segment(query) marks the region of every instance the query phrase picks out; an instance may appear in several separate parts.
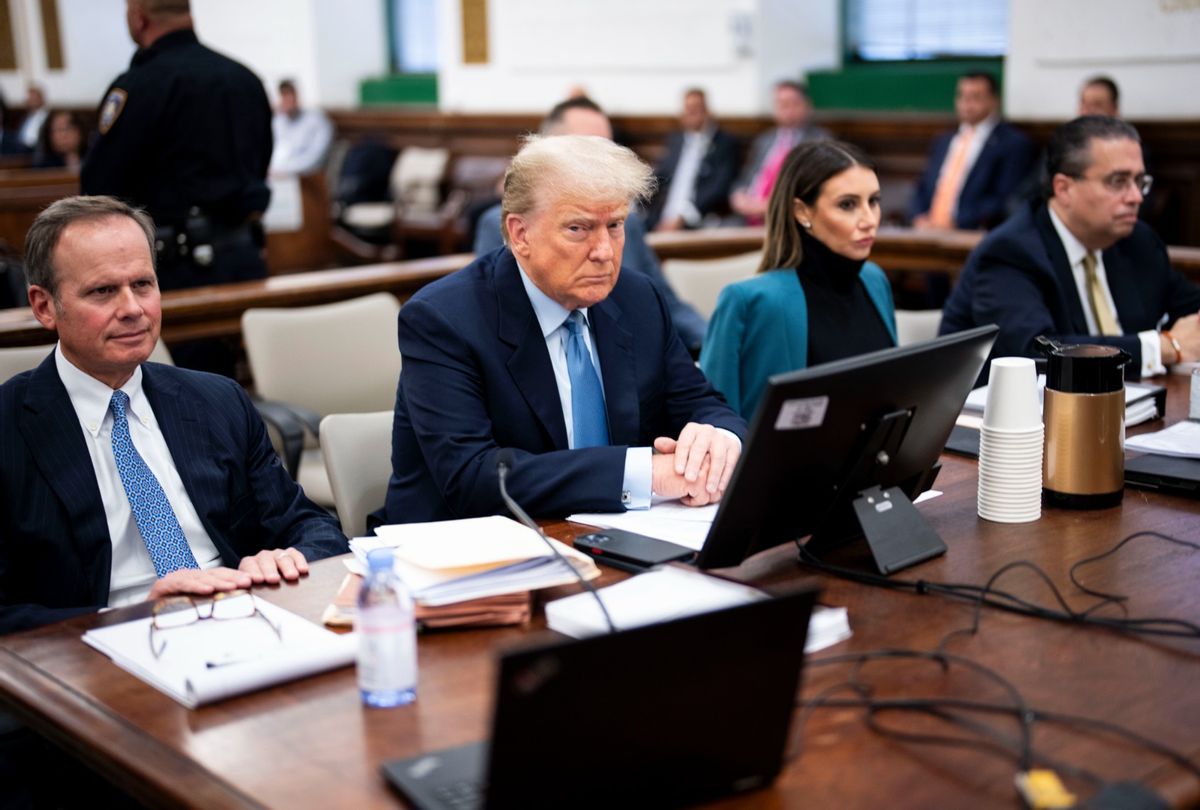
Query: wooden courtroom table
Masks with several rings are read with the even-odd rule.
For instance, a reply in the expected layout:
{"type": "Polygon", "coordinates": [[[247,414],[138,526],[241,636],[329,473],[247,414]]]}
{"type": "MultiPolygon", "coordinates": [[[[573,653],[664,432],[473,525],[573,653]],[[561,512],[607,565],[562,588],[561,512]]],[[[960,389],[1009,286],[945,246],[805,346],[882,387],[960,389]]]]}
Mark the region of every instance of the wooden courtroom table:
{"type": "MultiPolygon", "coordinates": [[[[377,770],[385,760],[480,739],[488,732],[494,651],[530,632],[521,628],[427,633],[419,639],[420,681],[416,704],[389,711],[362,708],[351,667],[188,712],[78,640],[85,628],[146,612],[143,605],[102,616],[85,617],[0,639],[0,703],[148,804],[194,807],[401,807],[377,770]]],[[[1112,721],[1200,759],[1200,641],[1164,642],[984,609],[977,635],[951,640],[947,650],[991,667],[1017,686],[1030,706],[1112,721]]],[[[1012,785],[1014,761],[985,751],[905,743],[867,730],[860,709],[817,710],[794,741],[791,759],[772,788],[719,802],[713,807],[1019,807],[1012,785]]],[[[1200,543],[1200,501],[1129,489],[1121,506],[1097,511],[1045,510],[1040,521],[1023,525],[990,524],[975,517],[976,462],[946,455],[936,487],[946,494],[919,507],[948,544],[948,554],[897,574],[892,579],[982,583],[1005,563],[1028,559],[1043,568],[1078,610],[1093,602],[1068,584],[1067,569],[1078,559],[1106,550],[1131,533],[1152,529],[1200,543]]],[[[808,658],[804,694],[812,698],[846,679],[847,668],[815,665],[832,656],[887,647],[933,649],[947,633],[971,625],[972,605],[942,597],[885,590],[818,575],[825,603],[848,606],[854,638],[808,658]]],[[[1114,557],[1080,571],[1085,585],[1126,594],[1129,616],[1170,616],[1200,623],[1200,552],[1144,538],[1114,557]]],[[[1037,724],[1032,735],[1036,751],[1109,780],[1146,781],[1177,807],[1200,804],[1200,780],[1163,759],[1105,734],[1037,724]]],[[[1001,702],[1005,697],[995,686],[956,668],[944,673],[933,665],[873,664],[862,673],[881,696],[950,695],[1001,702]]],[[[317,562],[305,582],[260,590],[263,596],[316,621],[345,573],[339,559],[317,562]]],[[[758,555],[730,573],[760,584],[814,576],[794,563],[794,551],[785,545],[758,555]]],[[[1027,572],[1015,572],[997,585],[1045,606],[1053,604],[1046,588],[1027,572]]],[[[1181,419],[1187,408],[1186,378],[1168,378],[1170,417],[1181,419]]],[[[956,734],[909,715],[885,715],[878,720],[894,728],[956,734]]],[[[981,716],[974,718],[1008,736],[1017,730],[1009,719],[981,716]]],[[[575,527],[559,521],[548,525],[554,535],[573,539],[575,527]]],[[[1095,786],[1067,777],[1068,785],[1084,797],[1095,786]]],[[[601,585],[625,576],[606,568],[601,585]]],[[[697,712],[719,711],[720,695],[697,712]]],[[[696,667],[709,664],[697,649],[696,667]]]]}

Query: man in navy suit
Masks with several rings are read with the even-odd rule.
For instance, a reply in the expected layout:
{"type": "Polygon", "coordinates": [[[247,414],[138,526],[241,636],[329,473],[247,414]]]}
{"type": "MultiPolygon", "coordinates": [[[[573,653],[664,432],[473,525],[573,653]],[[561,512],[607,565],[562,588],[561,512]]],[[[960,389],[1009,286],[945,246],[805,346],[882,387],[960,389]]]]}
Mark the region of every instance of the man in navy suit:
{"type": "Polygon", "coordinates": [[[1043,334],[1068,343],[1099,343],[1119,346],[1135,359],[1129,370],[1144,375],[1163,373],[1165,365],[1200,360],[1200,289],[1171,268],[1165,246],[1149,228],[1137,219],[1138,209],[1153,180],[1145,174],[1138,132],[1125,121],[1101,116],[1086,116],[1059,127],[1046,150],[1050,185],[1047,202],[1020,212],[991,233],[974,249],[944,310],[941,334],[995,322],[1001,330],[992,353],[996,356],[1036,355],[1035,337],[1043,334]]]}
{"type": "Polygon", "coordinates": [[[658,231],[701,227],[709,216],[720,212],[727,207],[727,199],[738,170],[739,155],[737,143],[733,136],[719,128],[709,111],[703,89],[693,88],[685,92],[679,130],[669,135],[665,155],[655,170],[659,189],[648,209],[647,226],[658,231]]]}
{"type": "Polygon", "coordinates": [[[1030,142],[1020,131],[999,119],[999,99],[996,78],[988,73],[970,73],[958,79],[955,101],[956,114],[960,123],[956,130],[945,133],[935,140],[924,172],[917,182],[908,210],[914,228],[946,228],[975,229],[992,227],[1004,219],[1010,199],[1029,171],[1033,155],[1030,142]]]}
{"type": "Polygon", "coordinates": [[[0,385],[0,424],[5,432],[0,451],[0,634],[31,627],[105,607],[176,594],[200,595],[300,578],[312,560],[347,551],[347,541],[333,518],[307,499],[281,466],[256,412],[239,385],[225,378],[146,362],[160,334],[161,309],[153,257],[154,227],[148,216],[110,197],[77,197],[60,200],[41,213],[27,236],[26,263],[30,305],[39,322],[59,335],[56,348],[39,367],[0,385]],[[121,465],[122,431],[143,463],[141,482],[155,493],[158,519],[182,537],[182,568],[164,563],[131,488],[130,467],[121,465]],[[118,409],[129,426],[118,429],[118,409]]]}
{"type": "Polygon", "coordinates": [[[405,360],[398,387],[393,434],[393,465],[384,518],[389,524],[505,513],[498,490],[497,455],[503,447],[516,452],[508,489],[535,516],[561,516],[578,511],[619,511],[650,506],[651,493],[698,506],[720,498],[740,452],[745,425],[699,372],[675,332],[662,293],[641,274],[622,272],[623,224],[632,200],[646,197],[653,183],[650,169],[630,151],[601,136],[532,137],[514,159],[505,180],[502,219],[507,246],[481,256],[468,267],[422,289],[400,310],[398,343],[405,360]]]}

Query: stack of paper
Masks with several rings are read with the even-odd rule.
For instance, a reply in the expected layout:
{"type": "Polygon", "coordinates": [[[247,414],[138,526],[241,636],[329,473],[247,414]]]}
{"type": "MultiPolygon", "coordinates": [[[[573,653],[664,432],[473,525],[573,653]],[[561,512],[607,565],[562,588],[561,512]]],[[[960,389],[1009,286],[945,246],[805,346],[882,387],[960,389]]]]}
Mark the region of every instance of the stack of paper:
{"type": "Polygon", "coordinates": [[[393,548],[396,570],[419,605],[437,606],[498,595],[575,583],[580,576],[589,580],[599,576],[599,569],[590,557],[554,540],[549,540],[573,568],[565,568],[538,533],[505,517],[494,517],[384,526],[375,529],[378,536],[352,539],[350,546],[364,572],[367,553],[378,548],[393,548]]]}
{"type": "Polygon", "coordinates": [[[351,664],[357,652],[356,634],[338,635],[261,599],[255,599],[255,607],[280,630],[278,635],[258,616],[225,620],[210,619],[154,633],[156,645],[163,645],[157,658],[150,648],[150,617],[87,631],[82,640],[112,659],[114,663],[189,708],[351,664]]]}
{"type": "Polygon", "coordinates": [[[1125,449],[1175,457],[1200,459],[1200,423],[1191,421],[1180,421],[1163,430],[1127,438],[1125,444],[1125,449]]]}
{"type": "MultiPolygon", "coordinates": [[[[598,593],[616,628],[622,629],[671,620],[768,598],[765,593],[753,587],[673,566],[669,566],[632,577],[617,584],[601,589],[598,593]]],[[[608,626],[592,593],[582,593],[553,601],[545,605],[547,624],[552,630],[577,638],[608,632],[608,626]]],[[[810,653],[849,638],[851,633],[845,608],[817,608],[812,615],[805,650],[810,653]]]]}
{"type": "MultiPolygon", "coordinates": [[[[1165,389],[1161,386],[1126,382],[1124,387],[1126,407],[1125,423],[1127,427],[1136,425],[1161,416],[1165,401],[1159,394],[1165,389]]],[[[963,409],[964,413],[982,413],[986,405],[988,389],[987,385],[971,390],[966,399],[963,409]]],[[[1046,375],[1038,375],[1039,397],[1043,393],[1046,383],[1046,375]]],[[[959,424],[965,423],[961,419],[959,424]]]]}
{"type": "Polygon", "coordinates": [[[568,516],[569,521],[607,528],[616,528],[675,543],[698,552],[703,546],[720,505],[716,503],[701,507],[688,507],[676,501],[656,501],[649,510],[633,510],[617,513],[579,513],[568,516]]]}
{"type": "MultiPolygon", "coordinates": [[[[434,607],[417,602],[415,606],[415,618],[422,627],[437,629],[455,627],[501,626],[527,624],[531,618],[532,602],[530,591],[521,591],[512,593],[480,598],[434,607]]],[[[363,577],[355,572],[346,575],[332,603],[327,606],[322,618],[325,624],[332,627],[352,627],[357,611],[357,597],[363,577]]]]}

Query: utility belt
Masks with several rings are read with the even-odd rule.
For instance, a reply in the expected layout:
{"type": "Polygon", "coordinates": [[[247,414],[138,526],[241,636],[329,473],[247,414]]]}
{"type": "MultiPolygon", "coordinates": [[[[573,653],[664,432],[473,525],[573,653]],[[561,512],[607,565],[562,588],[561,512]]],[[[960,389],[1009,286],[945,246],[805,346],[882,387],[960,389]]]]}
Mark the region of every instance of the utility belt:
{"type": "Polygon", "coordinates": [[[246,247],[261,248],[265,242],[261,221],[256,217],[250,221],[231,226],[218,222],[194,207],[181,225],[161,225],[156,228],[155,248],[160,266],[180,261],[188,261],[200,267],[210,267],[219,253],[235,248],[246,247]]]}

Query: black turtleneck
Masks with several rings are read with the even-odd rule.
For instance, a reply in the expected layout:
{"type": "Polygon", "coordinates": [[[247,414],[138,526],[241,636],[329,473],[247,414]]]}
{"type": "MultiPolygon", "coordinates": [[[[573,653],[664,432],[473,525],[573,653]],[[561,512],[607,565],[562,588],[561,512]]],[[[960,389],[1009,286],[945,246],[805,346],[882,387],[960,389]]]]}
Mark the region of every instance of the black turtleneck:
{"type": "Polygon", "coordinates": [[[853,260],[835,253],[802,229],[802,261],[796,271],[806,298],[808,323],[808,365],[812,366],[895,346],[893,341],[877,309],[869,297],[859,276],[864,260],[853,260]]]}

